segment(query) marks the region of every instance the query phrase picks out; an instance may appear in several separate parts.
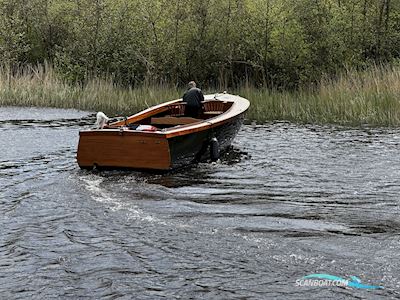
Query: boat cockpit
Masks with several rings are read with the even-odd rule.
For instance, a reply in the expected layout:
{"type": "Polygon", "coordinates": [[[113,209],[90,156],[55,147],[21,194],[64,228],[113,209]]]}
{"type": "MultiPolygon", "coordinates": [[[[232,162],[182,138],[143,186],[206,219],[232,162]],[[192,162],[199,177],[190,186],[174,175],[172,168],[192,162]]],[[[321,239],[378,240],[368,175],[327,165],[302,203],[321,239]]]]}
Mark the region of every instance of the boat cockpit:
{"type": "Polygon", "coordinates": [[[233,102],[221,101],[211,100],[213,101],[205,101],[203,104],[204,109],[198,118],[188,117],[184,115],[185,107],[186,104],[184,103],[173,104],[166,106],[166,111],[157,114],[153,116],[147,118],[140,121],[140,124],[147,124],[155,126],[159,128],[165,128],[172,127],[178,125],[183,125],[200,122],[210,118],[212,118],[222,114],[228,110],[232,106],[233,102]]]}
{"type": "Polygon", "coordinates": [[[114,128],[123,125],[134,128],[135,126],[142,125],[150,125],[160,130],[178,126],[191,124],[203,121],[220,115],[226,112],[234,103],[230,101],[210,100],[203,102],[203,110],[199,117],[200,118],[194,118],[185,116],[185,103],[180,102],[166,105],[154,110],[154,113],[144,114],[142,118],[134,116],[123,121],[116,122],[109,125],[109,128],[114,128]]]}

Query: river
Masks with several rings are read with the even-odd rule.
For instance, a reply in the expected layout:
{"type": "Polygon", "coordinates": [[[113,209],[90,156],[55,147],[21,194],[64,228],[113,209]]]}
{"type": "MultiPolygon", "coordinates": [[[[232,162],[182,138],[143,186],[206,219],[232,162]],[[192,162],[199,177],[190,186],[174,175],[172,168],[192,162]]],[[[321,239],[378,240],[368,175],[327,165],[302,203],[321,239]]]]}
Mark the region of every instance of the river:
{"type": "Polygon", "coordinates": [[[76,152],[79,130],[94,122],[94,114],[73,110],[0,107],[0,299],[326,299],[400,299],[400,273],[400,129],[380,128],[350,128],[335,126],[297,125],[283,122],[243,126],[229,152],[217,163],[204,163],[181,170],[164,174],[151,174],[132,171],[82,171],[76,164],[76,152]],[[378,285],[384,289],[361,289],[335,286],[325,287],[296,286],[296,280],[313,273],[324,273],[347,278],[352,275],[361,279],[363,284],[378,285]]]}

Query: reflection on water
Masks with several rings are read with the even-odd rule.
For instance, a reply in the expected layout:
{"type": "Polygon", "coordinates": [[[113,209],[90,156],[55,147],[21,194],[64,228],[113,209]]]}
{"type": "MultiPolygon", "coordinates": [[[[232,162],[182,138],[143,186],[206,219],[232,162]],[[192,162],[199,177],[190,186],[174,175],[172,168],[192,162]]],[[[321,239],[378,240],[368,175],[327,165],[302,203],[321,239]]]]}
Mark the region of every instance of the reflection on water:
{"type": "Polygon", "coordinates": [[[232,148],[218,163],[204,163],[165,174],[150,174],[131,171],[113,171],[91,172],[78,170],[75,159],[79,129],[92,123],[94,117],[78,111],[46,109],[0,108],[0,204],[1,216],[0,255],[0,298],[64,298],[149,299],[170,298],[263,299],[267,298],[296,299],[399,298],[400,272],[399,206],[400,180],[400,132],[396,129],[356,129],[337,127],[302,126],[285,123],[243,127],[232,148]],[[355,274],[365,283],[385,286],[384,290],[367,291],[335,287],[317,288],[295,286],[295,280],[311,273],[327,273],[344,277],[355,274]]]}

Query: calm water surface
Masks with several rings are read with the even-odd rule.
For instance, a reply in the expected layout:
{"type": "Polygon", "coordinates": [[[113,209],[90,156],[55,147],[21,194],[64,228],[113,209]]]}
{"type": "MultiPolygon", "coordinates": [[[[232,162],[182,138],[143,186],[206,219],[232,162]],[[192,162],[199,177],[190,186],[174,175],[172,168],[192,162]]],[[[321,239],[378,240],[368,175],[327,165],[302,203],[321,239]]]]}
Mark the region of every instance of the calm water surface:
{"type": "Polygon", "coordinates": [[[79,170],[75,160],[79,129],[93,123],[93,115],[75,110],[4,108],[0,109],[0,299],[241,299],[400,299],[400,129],[348,129],[340,127],[301,126],[285,123],[268,124],[261,126],[244,126],[234,143],[234,147],[218,164],[203,163],[188,169],[161,175],[122,171],[87,172],[79,170]],[[327,273],[343,277],[358,276],[363,283],[384,286],[384,290],[364,290],[335,287],[296,287],[296,280],[310,273],[327,273]]]}

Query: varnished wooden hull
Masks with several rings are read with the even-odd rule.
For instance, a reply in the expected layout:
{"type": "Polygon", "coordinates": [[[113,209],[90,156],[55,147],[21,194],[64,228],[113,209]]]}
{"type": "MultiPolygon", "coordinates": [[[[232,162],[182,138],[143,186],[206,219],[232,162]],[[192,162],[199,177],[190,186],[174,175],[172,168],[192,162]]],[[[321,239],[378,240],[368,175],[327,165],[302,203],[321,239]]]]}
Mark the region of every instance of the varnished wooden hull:
{"type": "Polygon", "coordinates": [[[78,163],[81,168],[104,167],[150,169],[168,170],[171,166],[169,151],[169,147],[167,139],[160,137],[147,136],[116,132],[112,132],[106,133],[102,132],[98,134],[87,134],[81,133],[78,147],[77,158],[78,163]]]}
{"type": "MultiPolygon", "coordinates": [[[[143,132],[121,128],[119,129],[89,130],[81,131],[80,136],[77,155],[77,160],[80,167],[85,168],[101,167],[116,168],[150,169],[155,170],[168,170],[184,166],[194,162],[203,160],[210,156],[209,146],[211,138],[216,137],[219,143],[219,148],[222,153],[229,147],[240,128],[243,122],[248,105],[243,109],[237,110],[237,112],[228,114],[222,118],[221,117],[213,118],[197,124],[185,126],[165,131],[153,132],[143,132]]],[[[161,110],[162,106],[154,108],[161,110]]]]}

